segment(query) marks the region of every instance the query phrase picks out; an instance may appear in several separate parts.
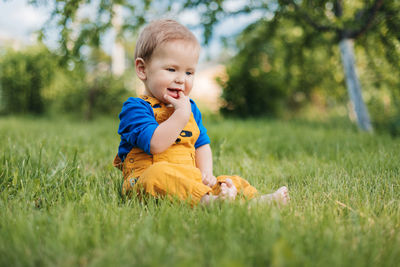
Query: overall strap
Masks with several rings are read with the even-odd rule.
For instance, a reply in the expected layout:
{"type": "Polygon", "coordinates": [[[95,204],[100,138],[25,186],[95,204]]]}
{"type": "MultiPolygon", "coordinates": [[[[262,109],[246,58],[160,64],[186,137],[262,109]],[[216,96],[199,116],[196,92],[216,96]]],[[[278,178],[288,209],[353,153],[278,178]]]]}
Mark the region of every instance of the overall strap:
{"type": "Polygon", "coordinates": [[[168,106],[157,99],[153,97],[144,95],[138,96],[145,101],[152,107],[153,111],[156,121],[160,124],[166,120],[171,116],[174,111],[174,109],[172,106],[168,106]]]}

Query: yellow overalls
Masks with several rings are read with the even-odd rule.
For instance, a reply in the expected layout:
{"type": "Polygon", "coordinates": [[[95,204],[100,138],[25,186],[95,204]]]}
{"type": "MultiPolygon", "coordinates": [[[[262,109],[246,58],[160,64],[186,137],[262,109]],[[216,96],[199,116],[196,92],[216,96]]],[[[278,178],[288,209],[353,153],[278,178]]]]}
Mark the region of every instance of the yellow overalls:
{"type": "MultiPolygon", "coordinates": [[[[207,186],[202,183],[202,176],[200,170],[196,167],[195,158],[195,143],[200,133],[198,126],[192,113],[189,121],[173,145],[172,145],[165,151],[159,154],[149,155],[139,148],[133,148],[127,155],[123,163],[117,154],[114,160],[114,166],[123,171],[124,181],[122,187],[122,195],[130,196],[133,191],[139,194],[142,192],[157,197],[162,197],[167,196],[170,198],[176,197],[182,200],[189,200],[193,204],[197,204],[205,194],[210,193],[217,196],[220,192],[220,186],[228,177],[232,180],[237,189],[239,194],[247,198],[254,198],[258,191],[245,180],[238,176],[218,176],[216,185],[212,188],[207,186]]],[[[147,96],[141,96],[141,98],[150,104],[153,109],[156,121],[160,124],[169,118],[174,111],[174,107],[168,107],[164,104],[155,98],[147,96]]]]}

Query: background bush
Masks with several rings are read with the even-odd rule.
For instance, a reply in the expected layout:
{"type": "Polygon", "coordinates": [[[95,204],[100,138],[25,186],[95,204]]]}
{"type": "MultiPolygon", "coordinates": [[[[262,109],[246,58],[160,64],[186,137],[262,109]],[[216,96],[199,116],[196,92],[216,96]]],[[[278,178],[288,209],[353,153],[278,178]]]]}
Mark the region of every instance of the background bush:
{"type": "Polygon", "coordinates": [[[20,51],[7,50],[0,61],[0,85],[1,101],[0,110],[2,114],[42,114],[46,112],[57,115],[62,114],[73,114],[86,119],[91,119],[97,115],[118,115],[123,102],[130,96],[135,95],[132,90],[128,91],[125,85],[131,72],[122,77],[115,77],[111,75],[106,59],[72,61],[61,63],[61,57],[50,51],[46,47],[41,46],[28,47],[20,51]]]}
{"type": "Polygon", "coordinates": [[[261,21],[248,26],[236,40],[237,53],[227,64],[228,79],[222,83],[223,91],[222,96],[225,102],[222,113],[242,117],[255,116],[269,116],[280,117],[287,113],[294,114],[309,103],[314,104],[320,108],[335,102],[347,99],[347,94],[344,82],[338,50],[331,46],[324,36],[307,33],[300,27],[291,21],[281,18],[282,27],[278,27],[270,21],[261,21]],[[327,46],[321,49],[322,44],[327,46]]]}
{"type": "MultiPolygon", "coordinates": [[[[261,20],[248,26],[235,40],[235,46],[238,52],[227,63],[227,79],[220,82],[223,88],[222,97],[225,105],[220,109],[224,114],[242,117],[267,116],[282,117],[303,115],[311,110],[315,114],[325,116],[339,111],[345,117],[347,113],[346,109],[350,107],[338,44],[333,35],[328,33],[317,33],[310,28],[305,26],[301,27],[289,18],[283,17],[276,20],[261,20]]],[[[363,98],[367,106],[375,129],[379,131],[388,131],[394,135],[400,135],[400,96],[399,61],[397,56],[400,52],[399,46],[388,47],[378,43],[383,38],[392,38],[384,33],[365,35],[355,42],[355,49],[357,69],[362,87],[363,98]]],[[[399,44],[397,40],[393,40],[394,44],[399,44]]]]}
{"type": "Polygon", "coordinates": [[[134,92],[127,90],[125,86],[125,79],[114,77],[109,73],[86,74],[84,70],[80,71],[78,67],[75,71],[65,71],[57,73],[55,80],[47,90],[51,98],[52,108],[52,113],[69,113],[87,119],[91,119],[98,115],[110,115],[115,116],[119,114],[123,102],[130,96],[134,96],[134,92]]]}
{"type": "Polygon", "coordinates": [[[50,84],[54,75],[57,64],[57,57],[50,52],[46,47],[39,45],[40,46],[30,47],[21,51],[17,51],[9,50],[4,54],[0,60],[0,82],[1,104],[0,108],[2,114],[20,113],[25,114],[29,113],[40,114],[45,111],[45,102],[43,96],[43,89],[50,84]]]}

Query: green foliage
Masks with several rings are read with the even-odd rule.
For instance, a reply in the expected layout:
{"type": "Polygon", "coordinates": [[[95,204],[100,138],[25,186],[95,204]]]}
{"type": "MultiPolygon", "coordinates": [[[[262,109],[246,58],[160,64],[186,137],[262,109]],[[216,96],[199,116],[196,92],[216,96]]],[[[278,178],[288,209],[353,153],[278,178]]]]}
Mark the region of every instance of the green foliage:
{"type": "Polygon", "coordinates": [[[346,92],[337,49],[329,44],[329,39],[333,38],[329,34],[321,35],[314,34],[310,28],[303,29],[291,20],[281,18],[279,19],[258,21],[246,28],[237,40],[238,52],[228,64],[227,74],[228,78],[226,82],[222,83],[223,89],[222,97],[226,104],[221,110],[226,114],[244,116],[263,116],[268,115],[281,116],[284,110],[293,112],[312,101],[322,101],[315,96],[323,96],[323,103],[315,103],[319,105],[324,105],[332,98],[331,102],[345,98],[346,92]],[[333,88],[328,92],[325,88],[333,88]]]}
{"type": "Polygon", "coordinates": [[[135,199],[124,202],[118,194],[123,174],[111,165],[118,145],[118,120],[105,118],[87,122],[68,121],[59,118],[55,120],[2,117],[0,124],[0,266],[264,266],[397,266],[400,255],[400,169],[399,141],[387,135],[360,134],[346,119],[324,124],[304,121],[248,120],[213,120],[205,117],[204,121],[212,141],[215,174],[240,174],[263,193],[268,193],[282,185],[288,185],[291,195],[291,203],[288,207],[264,206],[249,207],[238,203],[218,205],[207,208],[163,201],[148,201],[146,205],[135,199]]]}
{"type": "MultiPolygon", "coordinates": [[[[98,1],[88,0],[73,0],[65,1],[53,0],[51,5],[52,7],[52,13],[47,23],[43,27],[41,31],[41,37],[44,38],[48,30],[58,31],[60,48],[62,55],[62,60],[66,62],[72,59],[79,60],[85,56],[82,48],[92,47],[99,48],[103,41],[104,35],[108,34],[110,28],[112,28],[112,21],[115,15],[115,6],[122,7],[123,14],[127,14],[124,18],[119,34],[119,38],[126,33],[136,33],[139,27],[145,23],[146,19],[146,12],[150,7],[154,1],[148,0],[129,1],[125,0],[111,1],[102,0],[98,1]],[[79,10],[85,10],[91,10],[84,15],[82,11],[79,15],[79,10]]],[[[36,5],[48,5],[48,1],[35,0],[31,0],[30,3],[36,5]]]]}
{"type": "Polygon", "coordinates": [[[55,114],[66,113],[75,114],[90,120],[97,115],[108,115],[117,116],[124,100],[135,93],[128,92],[125,85],[132,73],[128,71],[124,77],[113,77],[107,67],[109,63],[103,58],[94,59],[90,58],[84,63],[77,61],[72,61],[74,65],[60,65],[60,58],[43,46],[28,47],[21,51],[8,50],[0,61],[0,72],[1,114],[42,114],[46,112],[55,114]],[[86,70],[92,68],[91,73],[86,70]]]}
{"type": "MultiPolygon", "coordinates": [[[[100,47],[103,37],[112,26],[115,4],[123,7],[124,21],[117,38],[126,37],[125,32],[136,33],[138,28],[158,12],[162,14],[174,10],[193,9],[200,13],[200,23],[204,30],[205,44],[212,36],[214,27],[226,18],[232,16],[249,16],[262,14],[262,18],[247,28],[237,42],[238,54],[231,62],[228,68],[229,79],[222,82],[224,89],[223,96],[226,104],[222,111],[226,114],[244,116],[272,115],[281,116],[283,110],[297,114],[299,109],[310,104],[320,107],[321,111],[348,100],[337,44],[343,38],[356,39],[357,62],[361,52],[367,54],[367,60],[358,64],[363,90],[368,106],[372,111],[372,119],[377,127],[397,129],[396,122],[400,118],[398,89],[400,78],[400,57],[399,18],[400,2],[395,0],[349,1],[326,0],[322,1],[295,1],[291,0],[267,1],[244,1],[232,5],[235,1],[228,0],[136,1],[105,1],[76,0],[72,1],[52,1],[54,5],[51,21],[56,22],[60,31],[60,44],[65,58],[84,59],[83,47],[100,47]],[[78,17],[78,10],[86,8],[93,10],[92,16],[78,17]],[[390,101],[383,100],[389,95],[390,101]]],[[[41,4],[35,0],[31,3],[41,4]]],[[[91,88],[98,87],[92,84],[91,88]]]]}
{"type": "Polygon", "coordinates": [[[0,60],[0,99],[1,103],[0,108],[0,112],[5,114],[20,113],[25,114],[29,113],[38,114],[45,112],[45,102],[43,94],[43,89],[50,84],[54,75],[57,64],[57,57],[43,46],[37,46],[35,47],[28,47],[21,51],[7,50],[0,60]]]}
{"type": "Polygon", "coordinates": [[[121,109],[123,102],[130,96],[134,96],[134,93],[127,90],[125,85],[126,77],[114,77],[108,72],[103,72],[90,75],[86,73],[82,66],[78,66],[72,71],[65,70],[58,73],[55,80],[47,90],[51,99],[53,113],[68,113],[77,115],[86,119],[91,119],[99,115],[106,115],[117,116],[121,109]]]}
{"type": "Polygon", "coordinates": [[[232,115],[245,117],[252,116],[278,115],[282,108],[282,103],[286,97],[285,87],[282,82],[282,77],[279,73],[272,71],[265,73],[260,73],[258,69],[254,67],[253,62],[247,62],[248,66],[242,65],[238,66],[233,61],[232,64],[228,70],[229,80],[223,84],[224,88],[222,96],[225,104],[221,110],[223,114],[231,116],[232,115]],[[246,67],[243,69],[240,67],[246,67]]]}
{"type": "Polygon", "coordinates": [[[361,80],[363,88],[364,97],[372,114],[372,119],[378,131],[386,130],[395,136],[400,136],[400,91],[396,88],[400,88],[400,37],[399,33],[396,29],[400,27],[400,2],[393,1],[387,1],[383,6],[384,11],[389,15],[384,21],[380,17],[381,23],[373,26],[370,34],[361,37],[357,42],[357,62],[359,66],[361,80]]]}
{"type": "MultiPolygon", "coordinates": [[[[396,89],[400,87],[400,40],[397,29],[399,25],[400,4],[395,1],[375,1],[371,3],[364,3],[357,1],[342,3],[335,1],[303,1],[297,5],[295,1],[281,1],[279,7],[274,9],[272,4],[268,6],[252,7],[253,10],[263,9],[267,12],[265,17],[248,26],[237,38],[236,45],[238,52],[228,64],[228,79],[222,83],[224,91],[222,96],[226,104],[222,110],[225,114],[244,116],[271,115],[282,116],[282,109],[297,114],[299,109],[310,104],[317,106],[323,111],[340,103],[344,105],[348,100],[338,46],[338,41],[345,36],[356,38],[356,60],[364,97],[370,111],[375,126],[380,130],[385,128],[396,134],[400,117],[400,95],[396,89]]],[[[204,11],[203,16],[212,16],[204,11]]],[[[242,7],[244,12],[247,7],[242,7]]]]}

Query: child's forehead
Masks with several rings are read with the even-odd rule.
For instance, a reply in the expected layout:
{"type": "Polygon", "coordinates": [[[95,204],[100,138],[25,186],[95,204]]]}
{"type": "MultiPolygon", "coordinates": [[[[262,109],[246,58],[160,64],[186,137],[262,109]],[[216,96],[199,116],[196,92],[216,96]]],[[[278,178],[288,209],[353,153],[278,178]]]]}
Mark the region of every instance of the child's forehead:
{"type": "Polygon", "coordinates": [[[156,46],[156,47],[153,54],[155,56],[158,54],[162,53],[177,52],[184,50],[186,51],[189,50],[193,53],[198,54],[200,51],[200,45],[196,42],[185,40],[169,40],[163,42],[156,46]]]}

